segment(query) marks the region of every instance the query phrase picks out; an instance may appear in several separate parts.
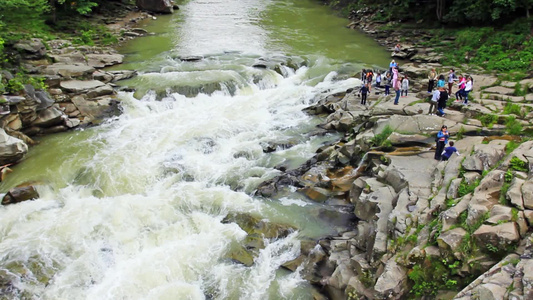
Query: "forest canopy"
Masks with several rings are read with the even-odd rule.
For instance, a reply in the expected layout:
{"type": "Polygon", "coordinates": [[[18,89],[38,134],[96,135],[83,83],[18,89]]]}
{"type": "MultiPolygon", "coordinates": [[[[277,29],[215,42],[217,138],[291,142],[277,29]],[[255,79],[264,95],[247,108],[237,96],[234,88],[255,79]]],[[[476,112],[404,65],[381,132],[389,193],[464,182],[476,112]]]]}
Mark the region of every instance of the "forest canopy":
{"type": "Polygon", "coordinates": [[[531,10],[533,9],[533,0],[496,0],[492,1],[488,0],[321,0],[324,2],[335,7],[341,8],[348,12],[352,10],[356,10],[362,7],[370,7],[378,10],[384,21],[413,19],[418,21],[420,20],[461,25],[489,25],[496,21],[501,21],[506,22],[517,17],[530,17],[531,10]]]}

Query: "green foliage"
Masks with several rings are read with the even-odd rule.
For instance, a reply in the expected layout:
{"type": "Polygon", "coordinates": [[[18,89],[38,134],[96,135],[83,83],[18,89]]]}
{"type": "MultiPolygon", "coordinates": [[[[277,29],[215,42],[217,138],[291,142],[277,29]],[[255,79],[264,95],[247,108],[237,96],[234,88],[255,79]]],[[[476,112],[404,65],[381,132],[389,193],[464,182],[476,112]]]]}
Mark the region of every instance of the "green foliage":
{"type": "Polygon", "coordinates": [[[388,144],[385,144],[385,141],[386,143],[388,137],[392,134],[393,130],[388,124],[382,131],[381,133],[377,134],[373,137],[371,141],[372,145],[377,146],[386,146],[386,147],[390,146],[390,140],[388,144]]]}
{"type": "Polygon", "coordinates": [[[466,131],[464,127],[462,125],[461,127],[458,131],[456,135],[456,140],[459,140],[463,138],[466,131]]]}
{"type": "Polygon", "coordinates": [[[516,157],[514,157],[510,160],[509,167],[510,169],[522,172],[526,172],[526,174],[529,170],[529,168],[528,163],[523,161],[516,157]]]}
{"type": "Polygon", "coordinates": [[[458,190],[458,197],[462,197],[470,193],[473,193],[476,187],[479,185],[480,181],[479,179],[470,184],[465,181],[467,180],[463,179],[460,184],[458,190]]]}
{"type": "Polygon", "coordinates": [[[505,124],[507,133],[511,134],[512,135],[519,135],[522,133],[523,127],[521,123],[513,116],[509,116],[507,119],[505,124]]]}
{"type": "Polygon", "coordinates": [[[528,93],[527,91],[527,87],[524,89],[523,89],[521,84],[517,82],[515,85],[513,95],[516,96],[524,96],[528,93]]]}
{"type": "Polygon", "coordinates": [[[505,147],[506,153],[509,154],[517,148],[520,144],[515,142],[515,141],[512,140],[508,142],[505,147]]]}
{"type": "Polygon", "coordinates": [[[28,84],[32,85],[36,89],[45,90],[47,87],[44,82],[44,78],[38,77],[31,77],[23,73],[17,73],[14,78],[8,81],[5,89],[8,93],[16,94],[24,89],[24,85],[28,84]]]}
{"type": "Polygon", "coordinates": [[[517,104],[515,104],[509,101],[507,101],[503,111],[504,114],[514,114],[518,116],[522,116],[521,106],[517,104]]]}
{"type": "Polygon", "coordinates": [[[477,119],[481,121],[482,125],[487,127],[491,127],[491,125],[496,123],[498,120],[498,116],[493,114],[483,114],[485,115],[478,116],[477,119]]]}
{"type": "Polygon", "coordinates": [[[458,261],[451,263],[446,260],[430,259],[426,259],[423,263],[423,265],[416,265],[408,272],[408,278],[414,283],[410,293],[414,297],[419,298],[424,296],[429,297],[435,296],[439,290],[456,290],[460,287],[459,280],[460,278],[456,276],[460,266],[460,262],[458,261]]]}

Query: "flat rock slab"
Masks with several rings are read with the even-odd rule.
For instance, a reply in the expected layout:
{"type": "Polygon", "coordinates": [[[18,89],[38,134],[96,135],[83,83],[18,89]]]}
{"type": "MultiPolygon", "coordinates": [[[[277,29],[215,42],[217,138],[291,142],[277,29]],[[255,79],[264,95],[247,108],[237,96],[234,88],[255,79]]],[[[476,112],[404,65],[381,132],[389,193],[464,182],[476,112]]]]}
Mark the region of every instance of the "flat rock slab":
{"type": "Polygon", "coordinates": [[[93,73],[95,70],[93,67],[85,65],[73,65],[57,63],[46,67],[44,73],[48,75],[59,75],[65,78],[73,78],[87,76],[93,73]]]}
{"type": "Polygon", "coordinates": [[[102,68],[118,64],[122,64],[124,56],[120,54],[87,54],[86,56],[88,65],[97,68],[102,68]]]}
{"type": "Polygon", "coordinates": [[[495,87],[490,87],[482,91],[485,93],[490,93],[506,95],[513,95],[514,93],[514,89],[509,88],[500,86],[493,86],[495,87]]]}
{"type": "Polygon", "coordinates": [[[71,80],[67,81],[64,81],[60,83],[60,87],[68,91],[69,92],[77,93],[93,89],[104,86],[106,84],[102,82],[97,80],[79,81],[81,80],[71,80]]]}
{"type": "Polygon", "coordinates": [[[493,85],[497,80],[498,78],[494,76],[486,75],[472,75],[473,80],[474,82],[474,86],[477,87],[484,87],[493,85]]]}

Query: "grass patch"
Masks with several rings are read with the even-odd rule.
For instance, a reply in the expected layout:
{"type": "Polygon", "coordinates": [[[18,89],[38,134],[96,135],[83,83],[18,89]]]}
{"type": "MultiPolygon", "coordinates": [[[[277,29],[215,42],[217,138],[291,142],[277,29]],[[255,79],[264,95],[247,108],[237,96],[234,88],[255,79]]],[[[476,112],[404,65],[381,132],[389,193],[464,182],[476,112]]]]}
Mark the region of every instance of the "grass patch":
{"type": "Polygon", "coordinates": [[[513,116],[509,116],[506,120],[505,124],[506,128],[506,132],[512,135],[519,135],[522,133],[523,129],[523,127],[521,123],[513,116]]]}
{"type": "Polygon", "coordinates": [[[486,127],[490,127],[498,121],[498,116],[493,114],[483,114],[485,115],[478,116],[477,118],[480,122],[481,120],[482,125],[486,127]]]}
{"type": "Polygon", "coordinates": [[[372,138],[371,143],[372,145],[377,147],[384,146],[390,146],[390,142],[386,139],[393,133],[393,129],[388,125],[386,126],[385,126],[381,132],[382,133],[377,134],[372,138]]]}

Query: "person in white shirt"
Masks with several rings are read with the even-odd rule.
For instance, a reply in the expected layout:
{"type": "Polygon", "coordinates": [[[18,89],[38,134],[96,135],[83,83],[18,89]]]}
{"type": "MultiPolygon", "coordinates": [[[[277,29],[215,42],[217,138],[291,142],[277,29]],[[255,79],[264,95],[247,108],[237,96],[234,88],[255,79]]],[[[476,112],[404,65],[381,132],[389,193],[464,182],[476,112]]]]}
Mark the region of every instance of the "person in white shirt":
{"type": "Polygon", "coordinates": [[[409,85],[409,79],[408,81],[407,77],[403,77],[402,81],[401,82],[401,95],[405,97],[406,96],[407,96],[409,85]],[[405,92],[405,96],[404,94],[405,92]]]}
{"type": "Polygon", "coordinates": [[[435,115],[437,111],[438,103],[438,101],[440,97],[440,91],[437,89],[433,91],[432,96],[429,102],[430,104],[428,115],[435,115]]]}
{"type": "Polygon", "coordinates": [[[472,92],[473,86],[473,84],[471,76],[468,76],[466,81],[463,96],[464,94],[464,100],[463,104],[466,105],[468,104],[468,95],[471,90],[472,92]]]}

